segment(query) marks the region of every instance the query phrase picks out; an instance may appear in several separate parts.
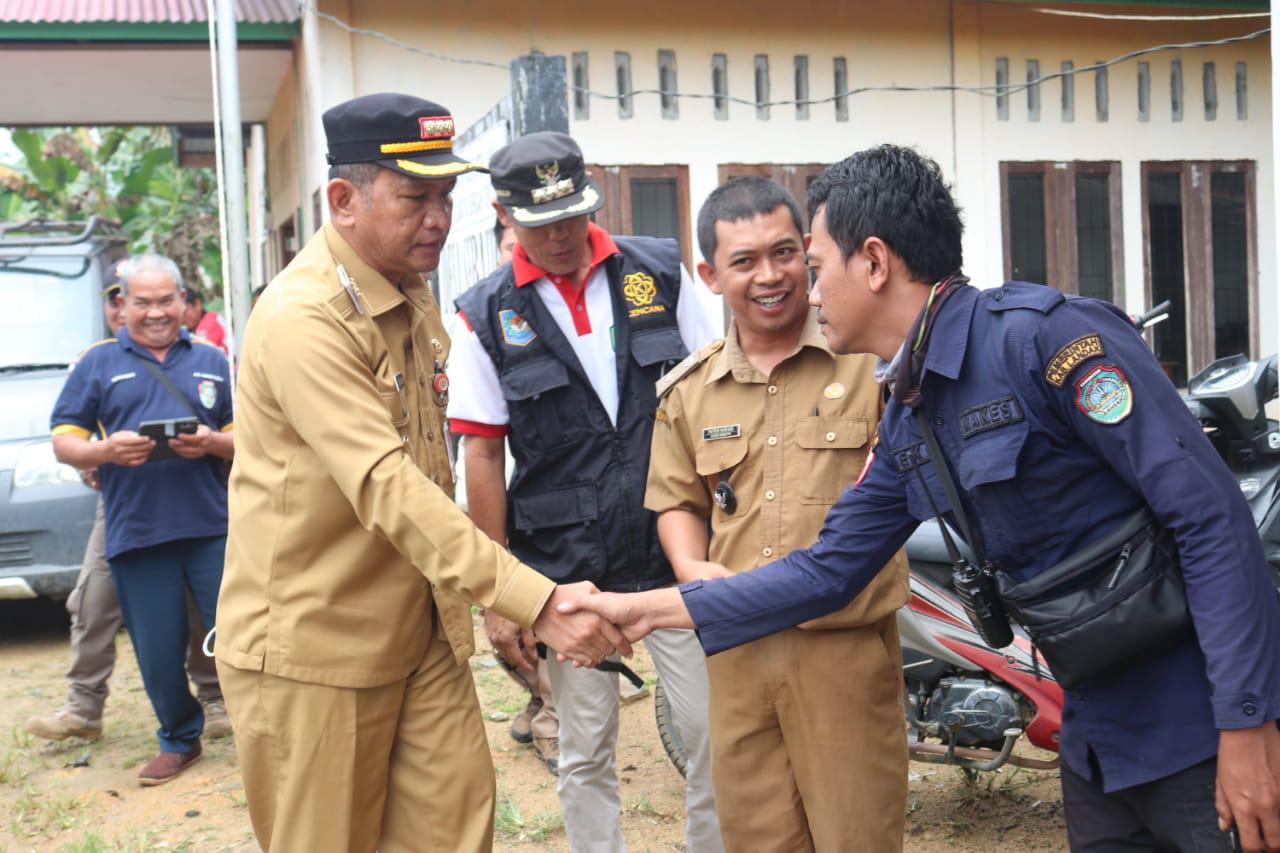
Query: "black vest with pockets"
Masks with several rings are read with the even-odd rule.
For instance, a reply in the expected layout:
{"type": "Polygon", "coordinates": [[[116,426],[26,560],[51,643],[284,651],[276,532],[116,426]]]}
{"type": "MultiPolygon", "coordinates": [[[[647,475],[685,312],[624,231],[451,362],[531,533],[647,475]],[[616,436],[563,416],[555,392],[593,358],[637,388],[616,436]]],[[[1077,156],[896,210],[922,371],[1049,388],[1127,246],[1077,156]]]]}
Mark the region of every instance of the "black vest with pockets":
{"type": "Polygon", "coordinates": [[[640,237],[615,237],[620,252],[604,262],[612,295],[619,401],[615,427],[583,371],[571,345],[532,286],[516,287],[510,263],[474,286],[455,301],[496,367],[510,416],[509,442],[517,467],[508,489],[507,545],[517,557],[556,582],[591,581],[604,591],[648,590],[675,582],[656,535],[656,515],[643,507],[656,402],[655,383],[665,371],[688,355],[677,325],[676,310],[680,284],[680,260],[675,240],[640,237]]]}

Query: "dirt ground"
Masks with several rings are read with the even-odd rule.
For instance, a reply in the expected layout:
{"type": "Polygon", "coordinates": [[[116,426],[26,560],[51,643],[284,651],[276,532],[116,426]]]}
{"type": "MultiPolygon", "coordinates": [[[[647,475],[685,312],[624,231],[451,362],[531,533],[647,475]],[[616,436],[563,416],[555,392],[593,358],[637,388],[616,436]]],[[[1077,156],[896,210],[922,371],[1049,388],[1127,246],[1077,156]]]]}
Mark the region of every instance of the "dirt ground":
{"type": "MultiPolygon", "coordinates": [[[[135,783],[138,767],[153,755],[155,724],[126,635],[120,635],[118,664],[107,709],[105,738],[95,743],[73,740],[51,745],[26,735],[21,724],[31,714],[53,712],[65,699],[66,619],[58,606],[39,602],[0,602],[0,853],[23,851],[255,851],[232,739],[205,742],[205,758],[172,784],[144,790],[135,783]]],[[[905,849],[910,852],[1067,850],[1057,774],[1019,770],[984,775],[974,783],[954,768],[912,763],[905,849]]],[[[523,707],[525,697],[493,663],[482,632],[476,634],[481,650],[472,661],[497,775],[496,850],[524,853],[568,851],[553,778],[529,750],[508,738],[506,721],[523,707]]],[[[619,752],[623,831],[632,851],[683,851],[683,782],[666,759],[656,731],[651,696],[623,707],[619,752]]],[[[641,651],[632,666],[651,683],[655,672],[641,651]]]]}

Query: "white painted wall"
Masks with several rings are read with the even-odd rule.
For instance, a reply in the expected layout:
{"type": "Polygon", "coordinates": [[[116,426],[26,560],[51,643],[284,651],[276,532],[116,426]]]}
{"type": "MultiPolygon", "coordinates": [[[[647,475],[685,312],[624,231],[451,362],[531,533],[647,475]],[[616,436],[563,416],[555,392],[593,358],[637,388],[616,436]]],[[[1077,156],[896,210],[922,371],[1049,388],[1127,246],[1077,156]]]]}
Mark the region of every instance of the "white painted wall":
{"type": "MultiPolygon", "coordinates": [[[[589,119],[572,121],[571,130],[590,161],[606,164],[687,164],[690,182],[690,221],[716,183],[719,164],[828,162],[875,143],[912,144],[941,163],[966,214],[966,270],[982,286],[998,283],[1004,273],[998,164],[1007,160],[1117,160],[1121,161],[1126,306],[1134,310],[1144,302],[1140,167],[1147,160],[1247,159],[1256,161],[1260,331],[1263,352],[1276,349],[1276,272],[1275,231],[1269,43],[1260,39],[1232,46],[1152,55],[1151,121],[1137,121],[1135,62],[1127,62],[1110,70],[1110,120],[1095,121],[1092,74],[1077,76],[1075,122],[1064,123],[1059,113],[1059,83],[1042,85],[1040,122],[1027,121],[1025,95],[1011,96],[1009,121],[997,121],[994,99],[968,93],[867,93],[850,97],[850,121],[836,122],[834,105],[813,105],[807,121],[797,120],[794,107],[773,107],[769,121],[757,120],[754,107],[731,103],[729,121],[716,121],[710,101],[680,100],[678,121],[662,119],[657,95],[636,96],[633,119],[619,119],[614,101],[592,98],[589,119]],[[1217,63],[1220,107],[1216,122],[1204,120],[1200,69],[1208,59],[1217,63]],[[1170,121],[1169,66],[1176,54],[1183,62],[1186,110],[1183,122],[1170,121]],[[1235,118],[1234,75],[1237,60],[1249,63],[1249,116],[1245,122],[1235,118]]],[[[1039,59],[1042,73],[1055,72],[1064,59],[1081,66],[1155,44],[1217,38],[1263,27],[1266,19],[1211,23],[1121,22],[1048,17],[1023,6],[943,0],[901,0],[895,3],[749,0],[732,5],[694,0],[654,0],[642,6],[610,0],[586,4],[569,0],[516,3],[511,0],[445,0],[426,7],[392,0],[324,0],[320,6],[359,27],[377,29],[420,48],[501,63],[531,50],[564,55],[588,51],[591,88],[614,93],[614,51],[630,51],[635,88],[657,88],[657,50],[675,50],[680,91],[710,93],[712,53],[727,54],[730,96],[754,98],[753,56],[768,53],[773,99],[793,97],[793,57],[809,56],[811,98],[833,95],[832,58],[841,55],[848,61],[850,85],[994,85],[995,58],[1008,57],[1012,83],[1025,78],[1026,59],[1039,59]]],[[[272,112],[267,153],[274,154],[287,132],[301,133],[308,173],[297,177],[297,190],[274,194],[291,180],[272,175],[274,222],[282,221],[323,182],[322,142],[315,112],[353,95],[395,90],[412,92],[447,105],[465,129],[510,91],[505,69],[453,64],[404,51],[374,38],[348,35],[324,20],[304,24],[305,46],[272,112]],[[284,89],[301,80],[302,97],[285,98],[284,89]]]]}

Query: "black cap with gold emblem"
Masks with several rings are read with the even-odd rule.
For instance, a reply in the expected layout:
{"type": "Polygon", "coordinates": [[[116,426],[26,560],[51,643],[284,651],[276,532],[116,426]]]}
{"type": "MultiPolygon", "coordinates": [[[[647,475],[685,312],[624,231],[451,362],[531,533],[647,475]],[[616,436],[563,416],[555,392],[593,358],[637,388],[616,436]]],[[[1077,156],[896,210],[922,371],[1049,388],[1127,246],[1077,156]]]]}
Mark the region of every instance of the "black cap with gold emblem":
{"type": "Polygon", "coordinates": [[[410,95],[383,93],[359,97],[332,107],[322,115],[328,148],[327,161],[332,165],[372,162],[401,173],[420,178],[448,178],[469,171],[486,171],[483,165],[457,156],[453,153],[454,119],[445,107],[410,95]]]}
{"type": "Polygon", "coordinates": [[[587,174],[581,150],[574,140],[566,134],[548,131],[529,134],[515,140],[494,154],[490,163],[491,180],[499,203],[508,209],[517,224],[526,227],[539,227],[599,210],[604,205],[604,198],[598,187],[587,174]]]}

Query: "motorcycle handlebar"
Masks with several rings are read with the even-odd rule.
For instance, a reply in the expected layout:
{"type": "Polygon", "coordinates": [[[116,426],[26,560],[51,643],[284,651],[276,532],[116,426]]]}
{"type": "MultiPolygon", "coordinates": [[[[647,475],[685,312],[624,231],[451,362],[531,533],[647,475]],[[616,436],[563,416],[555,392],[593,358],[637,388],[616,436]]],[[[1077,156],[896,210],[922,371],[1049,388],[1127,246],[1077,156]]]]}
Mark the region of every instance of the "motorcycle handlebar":
{"type": "Polygon", "coordinates": [[[1171,300],[1167,300],[1155,306],[1144,313],[1133,318],[1133,324],[1139,331],[1143,331],[1150,326],[1167,319],[1172,305],[1171,300]]]}

